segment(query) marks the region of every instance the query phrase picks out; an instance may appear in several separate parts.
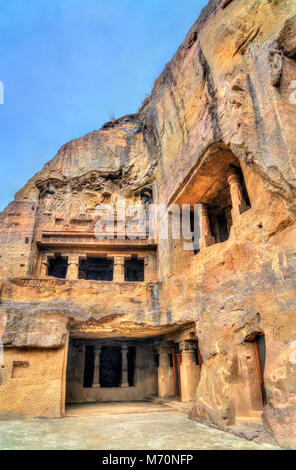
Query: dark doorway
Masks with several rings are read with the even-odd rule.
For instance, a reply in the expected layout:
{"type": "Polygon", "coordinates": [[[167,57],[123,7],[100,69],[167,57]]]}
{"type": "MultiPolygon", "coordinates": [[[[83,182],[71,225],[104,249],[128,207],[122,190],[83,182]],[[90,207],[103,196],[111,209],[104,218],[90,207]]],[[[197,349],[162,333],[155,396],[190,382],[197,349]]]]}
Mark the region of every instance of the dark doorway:
{"type": "Polygon", "coordinates": [[[114,259],[109,259],[102,257],[89,257],[85,260],[83,259],[79,261],[79,279],[91,280],[104,281],[113,281],[114,259]]]}
{"type": "Polygon", "coordinates": [[[219,242],[223,242],[227,240],[229,237],[229,233],[227,225],[227,221],[225,216],[223,213],[216,215],[217,231],[217,237],[219,240],[219,242]]]}
{"type": "Polygon", "coordinates": [[[172,350],[173,371],[174,373],[174,386],[175,396],[179,398],[181,397],[181,379],[180,375],[181,359],[181,353],[177,345],[172,350]]]}
{"type": "Polygon", "coordinates": [[[84,377],[84,385],[83,383],[84,388],[91,388],[93,384],[94,370],[94,346],[86,346],[85,349],[85,356],[84,377]]]}
{"type": "Polygon", "coordinates": [[[229,229],[227,220],[226,215],[226,210],[222,210],[212,209],[210,212],[210,217],[211,231],[216,243],[221,243],[229,239],[229,229]]]}
{"type": "Polygon", "coordinates": [[[66,278],[68,263],[68,259],[67,257],[63,257],[58,255],[54,258],[50,258],[48,264],[48,276],[53,276],[53,277],[65,279],[66,278]]]}
{"type": "Polygon", "coordinates": [[[106,346],[102,348],[100,358],[100,387],[119,387],[121,383],[122,356],[120,347],[106,346]]]}
{"type": "Polygon", "coordinates": [[[266,398],[266,394],[264,382],[264,375],[266,356],[266,350],[265,335],[262,333],[256,337],[254,345],[255,345],[255,349],[257,362],[258,371],[259,375],[261,388],[263,404],[265,405],[267,401],[266,398]]]}
{"type": "Polygon", "coordinates": [[[143,282],[144,280],[144,260],[140,260],[135,257],[130,259],[125,259],[125,266],[124,264],[125,272],[125,281],[134,282],[143,282]]]}
{"type": "Polygon", "coordinates": [[[130,347],[129,346],[127,355],[128,365],[128,383],[130,387],[135,386],[135,374],[136,354],[136,348],[134,347],[130,347]]]}

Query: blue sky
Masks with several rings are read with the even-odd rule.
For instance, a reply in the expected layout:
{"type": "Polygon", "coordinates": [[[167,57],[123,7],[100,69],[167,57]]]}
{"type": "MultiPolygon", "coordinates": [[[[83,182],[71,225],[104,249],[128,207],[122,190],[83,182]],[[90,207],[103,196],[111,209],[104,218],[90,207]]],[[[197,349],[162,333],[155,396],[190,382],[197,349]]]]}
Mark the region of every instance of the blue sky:
{"type": "Polygon", "coordinates": [[[141,103],[150,93],[153,83],[185,37],[187,32],[198,16],[207,0],[0,0],[0,79],[4,84],[4,104],[0,106],[0,211],[13,199],[14,193],[50,159],[56,154],[60,146],[70,140],[100,127],[113,116],[117,117],[137,111],[141,103]]]}

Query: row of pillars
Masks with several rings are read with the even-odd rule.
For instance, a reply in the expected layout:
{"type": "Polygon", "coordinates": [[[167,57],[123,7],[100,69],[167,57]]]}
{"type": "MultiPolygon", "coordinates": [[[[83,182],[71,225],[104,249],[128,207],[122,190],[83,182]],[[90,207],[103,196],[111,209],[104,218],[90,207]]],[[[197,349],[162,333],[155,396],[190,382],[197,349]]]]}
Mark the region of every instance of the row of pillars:
{"type": "MultiPolygon", "coordinates": [[[[121,378],[122,377],[121,387],[129,387],[128,378],[128,346],[126,345],[121,345],[122,362],[121,378]]],[[[96,346],[94,350],[95,356],[94,369],[93,388],[100,388],[100,364],[101,350],[103,346],[96,346]]]]}
{"type": "MultiPolygon", "coordinates": [[[[71,255],[67,255],[68,261],[68,267],[66,277],[66,279],[71,280],[77,280],[79,277],[79,259],[84,258],[80,255],[69,254],[71,255]]],[[[114,256],[114,262],[113,281],[118,282],[125,282],[125,267],[124,269],[125,258],[121,256],[114,256]]],[[[47,258],[42,260],[41,271],[40,276],[45,278],[48,274],[48,256],[47,258]]],[[[149,267],[149,258],[145,257],[144,259],[145,273],[149,267]]],[[[150,277],[148,274],[148,278],[150,277]]]]}
{"type": "MultiPolygon", "coordinates": [[[[240,179],[240,175],[234,171],[228,176],[227,181],[229,185],[232,204],[232,209],[231,213],[232,221],[235,221],[235,219],[248,209],[244,196],[243,192],[243,188],[240,179]]],[[[208,206],[205,203],[202,208],[201,233],[201,249],[215,244],[215,239],[212,235],[211,231],[208,206]]]]}
{"type": "MultiPolygon", "coordinates": [[[[181,396],[181,402],[189,402],[193,400],[195,395],[196,389],[198,385],[200,377],[200,366],[196,362],[197,341],[184,340],[178,343],[182,359],[180,370],[181,396]]],[[[172,397],[175,396],[174,375],[174,371],[170,363],[170,354],[172,354],[172,345],[169,343],[164,343],[159,345],[158,351],[159,355],[158,380],[158,394],[160,398],[172,397]]]]}

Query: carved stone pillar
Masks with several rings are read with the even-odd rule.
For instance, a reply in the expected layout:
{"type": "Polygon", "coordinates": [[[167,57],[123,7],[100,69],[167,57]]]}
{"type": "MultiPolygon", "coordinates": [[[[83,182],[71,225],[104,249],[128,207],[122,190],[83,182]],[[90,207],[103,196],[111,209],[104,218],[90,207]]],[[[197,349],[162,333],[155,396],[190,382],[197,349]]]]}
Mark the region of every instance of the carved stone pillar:
{"type": "Polygon", "coordinates": [[[94,363],[94,367],[93,386],[91,387],[96,388],[100,388],[100,358],[102,346],[101,345],[99,346],[95,346],[94,350],[95,358],[94,363]]]}
{"type": "Polygon", "coordinates": [[[72,255],[68,257],[68,266],[66,278],[70,280],[76,280],[78,279],[79,265],[79,259],[78,255],[72,255]]]}
{"type": "Polygon", "coordinates": [[[145,257],[144,260],[144,281],[148,280],[149,281],[153,280],[153,275],[151,271],[151,264],[150,259],[149,257],[145,257]]]}
{"type": "Polygon", "coordinates": [[[173,368],[170,363],[170,355],[172,351],[170,344],[165,343],[159,345],[158,350],[159,357],[158,376],[158,397],[162,398],[174,396],[174,381],[173,368]]]}
{"type": "Polygon", "coordinates": [[[202,207],[202,211],[201,218],[202,216],[201,223],[201,249],[212,245],[215,244],[215,239],[212,235],[211,231],[209,215],[209,210],[207,205],[203,204],[202,207]]]}
{"type": "Polygon", "coordinates": [[[114,257],[114,267],[113,280],[116,282],[124,282],[124,259],[125,258],[117,256],[119,257],[114,257]]]}
{"type": "Polygon", "coordinates": [[[197,387],[199,382],[200,376],[200,366],[196,363],[196,359],[197,341],[190,341],[186,340],[179,343],[182,354],[182,361],[180,369],[181,382],[182,396],[181,398],[182,402],[189,402],[194,400],[195,395],[197,387]]]}
{"type": "Polygon", "coordinates": [[[48,259],[47,257],[43,259],[42,260],[41,264],[40,275],[41,277],[45,277],[48,276],[48,259]]]}
{"type": "Polygon", "coordinates": [[[240,180],[240,175],[234,172],[228,177],[228,183],[230,187],[230,191],[232,203],[232,217],[233,221],[234,221],[236,217],[240,215],[248,209],[248,207],[245,201],[243,193],[243,189],[240,180]]]}
{"type": "Polygon", "coordinates": [[[129,387],[128,378],[128,357],[127,359],[128,351],[128,346],[124,345],[123,345],[121,349],[122,355],[122,376],[121,387],[129,387]]]}

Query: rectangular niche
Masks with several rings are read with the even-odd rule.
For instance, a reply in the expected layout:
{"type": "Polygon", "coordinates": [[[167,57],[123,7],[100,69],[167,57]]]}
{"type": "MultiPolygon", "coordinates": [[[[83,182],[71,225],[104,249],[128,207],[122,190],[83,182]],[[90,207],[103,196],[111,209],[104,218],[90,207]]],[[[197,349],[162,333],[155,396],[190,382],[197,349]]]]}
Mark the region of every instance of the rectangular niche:
{"type": "Polygon", "coordinates": [[[28,376],[29,368],[29,362],[25,361],[13,361],[12,373],[11,377],[14,378],[25,378],[28,376]]]}
{"type": "Polygon", "coordinates": [[[58,278],[65,279],[66,277],[68,266],[68,257],[63,257],[59,255],[55,255],[55,257],[54,258],[50,258],[48,262],[48,276],[52,276],[58,278]]]}

